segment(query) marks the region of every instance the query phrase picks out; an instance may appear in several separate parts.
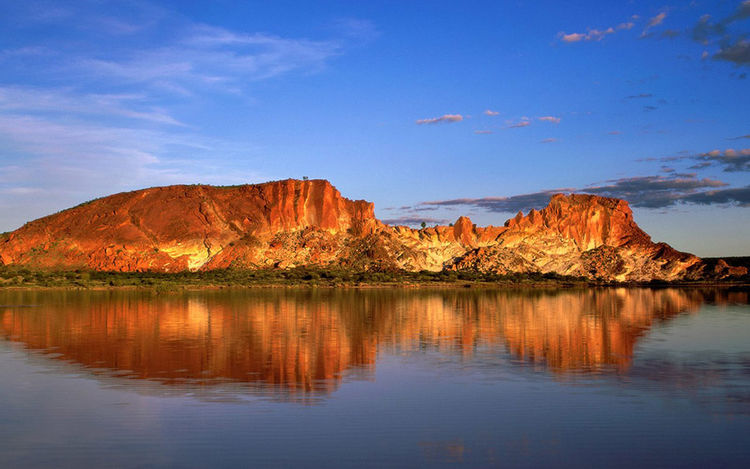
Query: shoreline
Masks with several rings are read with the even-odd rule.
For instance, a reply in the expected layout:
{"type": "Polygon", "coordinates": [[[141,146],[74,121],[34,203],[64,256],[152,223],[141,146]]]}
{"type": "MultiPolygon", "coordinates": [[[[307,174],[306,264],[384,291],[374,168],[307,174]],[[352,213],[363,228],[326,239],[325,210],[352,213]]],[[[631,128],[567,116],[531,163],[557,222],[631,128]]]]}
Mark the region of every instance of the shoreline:
{"type": "Polygon", "coordinates": [[[498,274],[473,271],[423,271],[419,272],[399,271],[359,271],[340,269],[325,269],[300,267],[282,270],[276,269],[230,269],[206,271],[186,271],[170,273],[154,272],[122,272],[83,270],[35,270],[13,266],[0,266],[0,291],[21,289],[30,290],[60,289],[69,290],[150,290],[159,292],[201,290],[242,289],[274,289],[285,288],[308,289],[523,289],[619,288],[750,288],[750,277],[680,281],[619,282],[550,273],[543,274],[538,272],[524,273],[498,274]]]}
{"type": "Polygon", "coordinates": [[[165,293],[230,290],[338,290],[439,290],[443,289],[506,290],[536,289],[545,290],[594,289],[608,289],[615,288],[638,289],[646,288],[653,289],[677,288],[682,289],[705,288],[727,288],[750,289],[750,282],[695,282],[655,283],[646,282],[626,283],[593,283],[535,282],[524,282],[520,283],[502,282],[495,283],[471,281],[469,282],[441,282],[343,283],[339,284],[321,283],[259,283],[237,284],[188,284],[180,283],[153,285],[79,285],[75,284],[61,285],[22,285],[0,286],[0,292],[7,291],[135,291],[165,293]]]}

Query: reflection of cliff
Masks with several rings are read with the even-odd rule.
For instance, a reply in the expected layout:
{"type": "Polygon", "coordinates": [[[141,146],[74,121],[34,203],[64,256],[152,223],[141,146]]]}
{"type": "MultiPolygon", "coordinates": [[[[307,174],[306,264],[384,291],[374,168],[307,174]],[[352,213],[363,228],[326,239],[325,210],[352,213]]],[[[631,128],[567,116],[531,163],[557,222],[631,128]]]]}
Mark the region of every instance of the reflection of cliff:
{"type": "Polygon", "coordinates": [[[502,320],[502,333],[512,353],[525,361],[534,363],[541,362],[556,371],[580,370],[589,371],[610,365],[621,371],[629,367],[637,339],[652,326],[655,321],[668,319],[682,312],[696,310],[702,301],[700,297],[681,290],[642,290],[618,289],[614,290],[584,290],[541,301],[533,307],[512,306],[502,320]]]}
{"type": "Polygon", "coordinates": [[[97,373],[104,372],[155,380],[168,384],[190,380],[202,385],[224,380],[249,383],[284,392],[330,392],[336,388],[346,370],[353,368],[373,369],[379,348],[400,351],[431,349],[444,353],[470,356],[477,347],[496,349],[501,356],[503,344],[516,357],[531,363],[543,363],[553,371],[590,370],[612,365],[621,370],[629,365],[636,340],[657,321],[667,319],[683,311],[696,310],[703,300],[701,292],[680,290],[658,290],[607,289],[546,292],[510,291],[418,291],[317,292],[263,291],[199,293],[162,298],[136,292],[113,292],[4,293],[0,304],[39,304],[36,308],[0,307],[0,328],[6,339],[20,342],[31,349],[49,350],[61,359],[76,362],[97,373]]]}
{"type": "MultiPolygon", "coordinates": [[[[29,348],[50,350],[67,360],[72,360],[94,369],[126,371],[129,377],[153,379],[166,383],[178,383],[188,379],[204,384],[220,379],[244,382],[252,382],[292,390],[331,391],[341,371],[353,366],[374,362],[374,350],[354,350],[349,335],[338,314],[330,314],[325,304],[294,303],[277,298],[240,304],[195,297],[162,299],[125,295],[120,298],[91,298],[35,309],[5,310],[0,316],[3,330],[8,338],[24,342],[29,348]]],[[[366,347],[361,340],[356,346],[366,347]]]]}

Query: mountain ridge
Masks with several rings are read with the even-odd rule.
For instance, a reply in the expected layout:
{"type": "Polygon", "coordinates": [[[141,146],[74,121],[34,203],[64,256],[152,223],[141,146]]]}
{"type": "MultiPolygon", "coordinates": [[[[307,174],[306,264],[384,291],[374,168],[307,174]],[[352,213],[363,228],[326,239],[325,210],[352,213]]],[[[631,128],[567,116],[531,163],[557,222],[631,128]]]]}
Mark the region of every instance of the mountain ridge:
{"type": "Polygon", "coordinates": [[[655,243],[635,222],[627,201],[586,194],[554,194],[546,208],[518,214],[500,226],[477,227],[468,217],[459,217],[455,224],[418,229],[384,224],[374,216],[374,203],[345,198],[328,180],[288,180],[233,186],[183,185],[155,187],[103,197],[28,223],[0,239],[0,265],[18,265],[41,269],[89,269],[107,271],[148,271],[167,272],[237,268],[341,267],[356,270],[472,270],[502,274],[539,272],[581,276],[610,281],[684,280],[745,275],[748,269],[715,263],[710,266],[694,255],[678,251],[664,243],[655,243]]]}

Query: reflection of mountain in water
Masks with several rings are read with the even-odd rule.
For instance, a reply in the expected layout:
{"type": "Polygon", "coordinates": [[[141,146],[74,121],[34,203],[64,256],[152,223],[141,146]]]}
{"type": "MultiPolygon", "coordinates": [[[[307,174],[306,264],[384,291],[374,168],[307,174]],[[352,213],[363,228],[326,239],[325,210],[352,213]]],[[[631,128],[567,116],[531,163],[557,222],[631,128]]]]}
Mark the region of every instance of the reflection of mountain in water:
{"type": "Polygon", "coordinates": [[[479,347],[501,350],[503,346],[527,363],[542,364],[556,372],[597,370],[608,366],[622,371],[630,365],[635,341],[657,321],[665,320],[682,312],[695,311],[704,300],[704,294],[694,290],[592,289],[559,291],[344,291],[241,291],[192,293],[158,298],[142,292],[4,292],[0,304],[38,304],[36,308],[0,307],[0,328],[6,339],[24,344],[27,348],[54,352],[56,357],[83,365],[93,373],[127,373],[128,377],[154,380],[166,384],[191,382],[207,384],[228,380],[286,392],[331,392],[337,387],[345,371],[354,368],[374,369],[378,348],[402,351],[433,349],[445,354],[469,356],[479,347]]]}

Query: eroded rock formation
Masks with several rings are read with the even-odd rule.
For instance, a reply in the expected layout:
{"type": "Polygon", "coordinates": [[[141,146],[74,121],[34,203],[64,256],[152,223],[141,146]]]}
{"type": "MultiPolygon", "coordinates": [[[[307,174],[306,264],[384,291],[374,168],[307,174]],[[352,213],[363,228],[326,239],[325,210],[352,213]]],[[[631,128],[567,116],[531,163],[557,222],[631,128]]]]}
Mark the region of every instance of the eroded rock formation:
{"type": "Polygon", "coordinates": [[[467,217],[460,217],[453,226],[441,226],[417,230],[403,226],[391,227],[375,219],[373,203],[346,199],[326,180],[284,180],[264,184],[221,187],[199,185],[161,187],[107,196],[29,223],[0,240],[0,264],[47,269],[89,269],[113,271],[158,271],[167,272],[229,268],[285,268],[299,266],[340,267],[358,270],[401,269],[412,271],[471,270],[504,274],[541,272],[620,281],[676,280],[746,275],[747,270],[718,263],[709,269],[697,256],[676,251],[665,243],[654,243],[637,225],[626,201],[590,195],[554,195],[546,208],[515,216],[502,226],[477,227],[467,217]]]}

